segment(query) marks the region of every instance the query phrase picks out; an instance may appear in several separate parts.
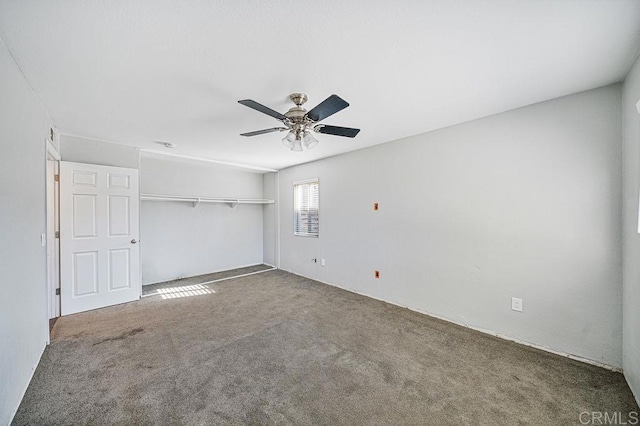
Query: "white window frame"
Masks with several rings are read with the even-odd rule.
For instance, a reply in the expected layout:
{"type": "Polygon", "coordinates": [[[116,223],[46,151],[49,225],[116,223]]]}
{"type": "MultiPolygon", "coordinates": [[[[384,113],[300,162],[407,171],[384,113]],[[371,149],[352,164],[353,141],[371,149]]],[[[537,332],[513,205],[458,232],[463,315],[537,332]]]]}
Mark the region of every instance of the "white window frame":
{"type": "Polygon", "coordinates": [[[293,226],[294,236],[309,237],[315,238],[319,238],[319,218],[320,214],[319,201],[320,196],[319,183],[319,178],[312,178],[293,182],[293,226]],[[310,232],[299,232],[296,228],[297,207],[296,204],[296,187],[301,185],[318,183],[318,204],[317,208],[318,212],[318,229],[317,233],[310,232]]]}

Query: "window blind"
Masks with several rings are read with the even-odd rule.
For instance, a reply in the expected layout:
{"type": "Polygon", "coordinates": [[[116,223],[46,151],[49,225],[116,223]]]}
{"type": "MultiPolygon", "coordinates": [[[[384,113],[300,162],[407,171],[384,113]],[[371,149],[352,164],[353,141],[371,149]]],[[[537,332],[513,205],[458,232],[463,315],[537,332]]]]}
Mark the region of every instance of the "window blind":
{"type": "Polygon", "coordinates": [[[313,180],[294,184],[294,235],[319,237],[319,180],[313,180]]]}

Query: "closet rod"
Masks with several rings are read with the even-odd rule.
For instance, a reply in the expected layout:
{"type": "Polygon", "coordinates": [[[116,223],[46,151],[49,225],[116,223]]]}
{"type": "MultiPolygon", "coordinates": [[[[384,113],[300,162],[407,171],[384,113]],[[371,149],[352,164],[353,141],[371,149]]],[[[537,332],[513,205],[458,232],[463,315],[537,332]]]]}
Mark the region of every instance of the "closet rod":
{"type": "Polygon", "coordinates": [[[230,205],[233,207],[238,204],[272,204],[276,201],[268,199],[235,198],[223,198],[201,197],[166,195],[156,194],[143,194],[140,195],[141,200],[164,201],[169,201],[188,202],[193,203],[194,207],[201,203],[225,203],[230,205]]]}

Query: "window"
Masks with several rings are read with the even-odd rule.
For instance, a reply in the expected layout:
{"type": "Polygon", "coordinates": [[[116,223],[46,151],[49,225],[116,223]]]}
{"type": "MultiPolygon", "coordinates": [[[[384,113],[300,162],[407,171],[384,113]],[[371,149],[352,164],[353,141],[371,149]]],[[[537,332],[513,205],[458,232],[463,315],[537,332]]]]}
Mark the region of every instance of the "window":
{"type": "Polygon", "coordinates": [[[302,182],[294,183],[294,235],[317,237],[319,236],[319,180],[315,179],[302,182]]]}

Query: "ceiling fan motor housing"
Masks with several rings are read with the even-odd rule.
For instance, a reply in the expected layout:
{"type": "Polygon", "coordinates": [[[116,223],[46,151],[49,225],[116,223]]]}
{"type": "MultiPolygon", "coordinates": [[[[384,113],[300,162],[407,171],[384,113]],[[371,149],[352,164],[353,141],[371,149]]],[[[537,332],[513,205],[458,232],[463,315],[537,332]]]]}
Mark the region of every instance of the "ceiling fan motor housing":
{"type": "Polygon", "coordinates": [[[292,107],[284,114],[290,121],[292,130],[298,135],[306,130],[308,126],[315,123],[307,117],[307,110],[300,105],[304,104],[307,100],[307,95],[303,93],[292,93],[289,97],[292,102],[296,104],[296,106],[292,107]]]}
{"type": "Polygon", "coordinates": [[[288,110],[284,115],[294,122],[299,121],[299,122],[304,121],[304,118],[307,113],[306,109],[300,106],[295,106],[288,110]]]}

